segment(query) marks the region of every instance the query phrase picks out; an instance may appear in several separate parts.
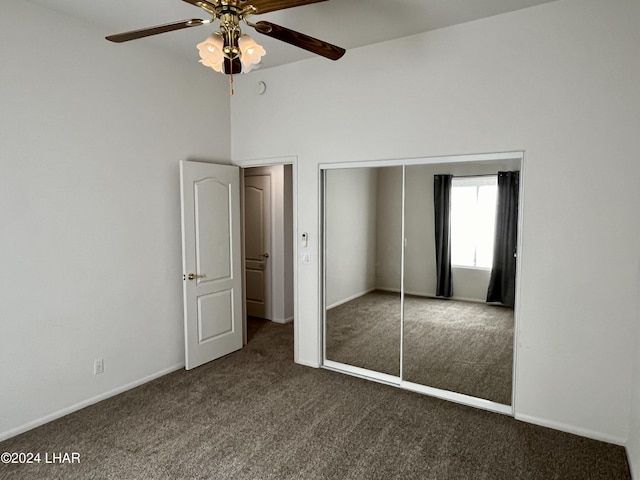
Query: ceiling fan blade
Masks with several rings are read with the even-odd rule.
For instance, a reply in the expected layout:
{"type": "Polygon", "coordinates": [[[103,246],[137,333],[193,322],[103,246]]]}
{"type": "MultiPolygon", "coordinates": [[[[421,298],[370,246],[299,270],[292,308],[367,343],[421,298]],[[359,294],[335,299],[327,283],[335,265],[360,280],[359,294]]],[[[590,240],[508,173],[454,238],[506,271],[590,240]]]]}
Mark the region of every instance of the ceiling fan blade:
{"type": "Polygon", "coordinates": [[[181,29],[202,25],[210,22],[199,19],[191,19],[178,22],[141,29],[112,35],[106,37],[107,40],[118,43],[124,42],[145,37],[181,29]]]}
{"type": "Polygon", "coordinates": [[[325,57],[333,60],[337,60],[343,56],[346,51],[342,48],[309,36],[274,24],[266,21],[258,21],[255,27],[256,31],[263,34],[325,57]]]}
{"type": "MultiPolygon", "coordinates": [[[[240,0],[240,6],[247,4],[253,5],[257,10],[256,14],[262,14],[278,10],[290,8],[315,3],[322,2],[328,0],[240,0]]],[[[188,1],[190,0],[183,0],[188,1]]]]}

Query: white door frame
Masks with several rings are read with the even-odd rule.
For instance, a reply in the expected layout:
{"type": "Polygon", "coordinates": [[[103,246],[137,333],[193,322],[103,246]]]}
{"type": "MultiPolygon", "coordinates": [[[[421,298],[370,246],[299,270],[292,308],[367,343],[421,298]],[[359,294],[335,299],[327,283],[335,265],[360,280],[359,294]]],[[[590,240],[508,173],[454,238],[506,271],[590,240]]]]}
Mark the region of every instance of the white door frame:
{"type": "MultiPolygon", "coordinates": [[[[292,165],[292,192],[293,214],[292,222],[293,238],[292,246],[293,248],[293,278],[294,330],[294,360],[297,364],[299,357],[298,347],[299,343],[299,334],[298,323],[299,313],[298,290],[298,248],[299,244],[298,239],[298,218],[297,214],[298,210],[298,160],[297,156],[285,156],[261,159],[241,160],[235,160],[231,163],[243,169],[247,168],[286,165],[292,165]]],[[[244,340],[246,345],[246,303],[243,298],[244,330],[244,340]]],[[[244,239],[242,245],[242,255],[243,263],[242,267],[243,277],[243,287],[245,282],[244,273],[244,239]]],[[[241,173],[241,190],[244,190],[244,175],[241,173]]],[[[242,199],[241,209],[244,213],[244,207],[242,199]]]]}
{"type": "MultiPolygon", "coordinates": [[[[242,200],[241,204],[242,220],[243,263],[245,283],[245,301],[247,298],[247,281],[246,236],[247,232],[246,215],[247,176],[254,177],[267,177],[268,187],[268,198],[266,202],[267,208],[263,203],[263,232],[265,235],[262,246],[261,254],[268,253],[270,257],[260,260],[263,264],[262,272],[263,276],[263,294],[264,298],[262,318],[274,321],[274,310],[273,303],[275,287],[273,279],[274,275],[274,269],[273,264],[277,258],[274,246],[275,234],[274,230],[275,222],[274,213],[275,207],[275,203],[274,199],[276,194],[273,187],[273,178],[272,171],[262,167],[249,167],[241,169],[242,176],[241,181],[242,200]],[[247,175],[247,171],[252,173],[247,175]]],[[[247,306],[247,315],[249,315],[248,310],[247,306]]]]}

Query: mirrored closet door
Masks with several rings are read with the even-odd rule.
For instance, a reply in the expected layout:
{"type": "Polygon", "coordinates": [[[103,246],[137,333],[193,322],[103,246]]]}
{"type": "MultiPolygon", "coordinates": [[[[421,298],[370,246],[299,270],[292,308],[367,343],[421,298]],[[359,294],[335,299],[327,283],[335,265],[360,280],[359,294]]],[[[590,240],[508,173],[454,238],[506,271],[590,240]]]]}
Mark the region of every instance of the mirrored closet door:
{"type": "Polygon", "coordinates": [[[514,315],[520,171],[522,156],[518,154],[500,154],[473,159],[415,162],[409,165],[374,166],[343,168],[333,164],[323,171],[324,305],[324,328],[325,366],[389,382],[405,388],[507,413],[511,410],[514,355],[514,315]]]}
{"type": "Polygon", "coordinates": [[[325,251],[324,274],[325,296],[325,360],[400,377],[401,298],[402,180],[403,166],[389,167],[354,168],[327,170],[324,177],[324,235],[325,251]]]}

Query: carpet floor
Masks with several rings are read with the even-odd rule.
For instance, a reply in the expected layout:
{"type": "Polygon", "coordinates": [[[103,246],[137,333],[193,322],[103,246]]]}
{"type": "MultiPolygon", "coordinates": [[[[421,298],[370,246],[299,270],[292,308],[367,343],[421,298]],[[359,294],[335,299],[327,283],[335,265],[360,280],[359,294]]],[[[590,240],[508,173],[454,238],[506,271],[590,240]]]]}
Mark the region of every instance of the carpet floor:
{"type": "Polygon", "coordinates": [[[322,369],[307,368],[293,362],[293,326],[252,321],[248,347],[191,371],[180,370],[1,443],[0,452],[79,452],[80,464],[0,464],[0,479],[322,479],[510,479],[630,479],[624,448],[516,421],[510,418],[322,369]]]}
{"type": "MultiPolygon", "coordinates": [[[[512,389],[514,318],[512,308],[462,301],[434,299],[406,295],[404,305],[403,348],[403,379],[410,382],[481,398],[507,405],[511,405],[512,389]]],[[[375,291],[327,311],[326,347],[327,359],[396,376],[400,375],[400,299],[397,294],[375,291]]]]}

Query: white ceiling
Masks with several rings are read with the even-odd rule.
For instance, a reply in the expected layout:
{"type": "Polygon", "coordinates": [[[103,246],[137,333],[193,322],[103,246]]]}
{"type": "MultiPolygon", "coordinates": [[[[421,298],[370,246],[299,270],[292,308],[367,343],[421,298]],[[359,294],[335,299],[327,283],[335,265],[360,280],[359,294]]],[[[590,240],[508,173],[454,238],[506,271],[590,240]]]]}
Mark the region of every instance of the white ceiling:
{"type": "MultiPolygon", "coordinates": [[[[331,0],[324,2],[283,10],[251,18],[252,22],[263,19],[345,48],[350,49],[474,20],[550,2],[555,0],[331,0]]],[[[53,9],[65,14],[84,20],[94,27],[96,35],[103,37],[107,35],[192,18],[208,19],[206,12],[180,0],[111,0],[107,2],[82,0],[29,0],[41,7],[53,9]]],[[[170,54],[177,54],[195,61],[199,59],[195,46],[216,29],[211,26],[204,26],[182,30],[136,40],[165,49],[170,54]]],[[[313,57],[311,53],[256,33],[246,26],[245,33],[249,33],[268,51],[262,62],[262,69],[313,57]]],[[[122,43],[119,48],[126,48],[127,43],[122,43]]]]}

